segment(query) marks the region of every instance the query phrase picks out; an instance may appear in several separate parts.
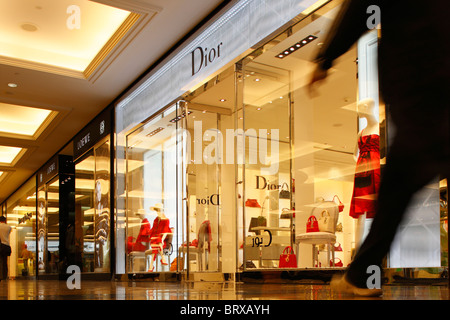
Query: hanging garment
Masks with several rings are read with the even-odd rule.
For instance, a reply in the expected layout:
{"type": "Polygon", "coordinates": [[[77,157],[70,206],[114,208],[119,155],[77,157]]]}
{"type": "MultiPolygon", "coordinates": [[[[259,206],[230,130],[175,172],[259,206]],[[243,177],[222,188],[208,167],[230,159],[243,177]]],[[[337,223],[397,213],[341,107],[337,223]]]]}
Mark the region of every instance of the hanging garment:
{"type": "Polygon", "coordinates": [[[353,193],[350,209],[349,213],[351,217],[356,218],[365,213],[367,218],[373,218],[375,214],[376,198],[378,193],[380,181],[380,160],[379,139],[379,135],[372,134],[370,135],[362,135],[358,141],[358,145],[360,153],[357,161],[353,193]]]}

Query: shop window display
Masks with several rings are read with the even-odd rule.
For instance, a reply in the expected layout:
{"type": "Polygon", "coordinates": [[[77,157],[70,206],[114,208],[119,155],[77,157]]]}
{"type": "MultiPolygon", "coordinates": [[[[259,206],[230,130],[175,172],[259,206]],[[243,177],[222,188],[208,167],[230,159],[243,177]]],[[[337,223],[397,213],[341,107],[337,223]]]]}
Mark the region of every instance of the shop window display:
{"type": "Polygon", "coordinates": [[[102,141],[95,146],[75,163],[75,177],[76,181],[75,188],[75,239],[76,255],[81,261],[82,272],[109,272],[110,268],[110,225],[109,198],[110,170],[109,141],[102,141]]]}
{"type": "Polygon", "coordinates": [[[177,109],[176,104],[127,136],[127,184],[128,188],[126,196],[127,208],[127,251],[128,273],[137,273],[168,272],[171,264],[177,256],[177,244],[182,243],[182,225],[177,223],[184,213],[181,209],[181,199],[176,196],[183,191],[176,182],[180,170],[177,166],[176,160],[180,155],[181,148],[177,143],[177,109]]]}
{"type": "Polygon", "coordinates": [[[12,250],[10,260],[9,276],[13,278],[17,278],[35,276],[36,274],[36,187],[35,179],[34,177],[28,181],[7,200],[7,224],[13,227],[10,237],[10,243],[12,250]]]}
{"type": "Polygon", "coordinates": [[[256,51],[242,61],[243,118],[243,129],[268,129],[266,137],[258,136],[259,143],[268,145],[268,154],[279,158],[278,167],[273,172],[267,173],[268,167],[260,164],[252,165],[248,159],[241,169],[245,182],[245,190],[243,238],[243,265],[245,269],[280,268],[280,257],[288,246],[294,248],[298,268],[343,267],[350,263],[352,255],[369,224],[378,187],[380,168],[380,134],[378,97],[364,100],[358,94],[357,71],[357,51],[354,47],[338,61],[319,96],[310,97],[305,89],[309,75],[314,65],[313,59],[337,10],[333,4],[316,11],[314,20],[309,16],[256,51]],[[274,137],[272,131],[278,130],[278,150],[270,147],[274,137]],[[317,229],[311,231],[308,226],[314,220],[317,229]],[[366,219],[357,219],[363,215],[366,219]]]}

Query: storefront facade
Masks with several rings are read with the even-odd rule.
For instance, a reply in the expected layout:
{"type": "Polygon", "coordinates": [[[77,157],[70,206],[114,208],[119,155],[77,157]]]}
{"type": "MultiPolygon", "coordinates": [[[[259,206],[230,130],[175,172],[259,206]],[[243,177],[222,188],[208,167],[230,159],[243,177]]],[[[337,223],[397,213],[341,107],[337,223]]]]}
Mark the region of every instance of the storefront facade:
{"type": "MultiPolygon", "coordinates": [[[[388,140],[386,108],[379,94],[376,61],[378,33],[374,28],[337,62],[318,97],[311,98],[305,88],[314,64],[313,60],[342,1],[258,1],[239,1],[230,6],[228,11],[195,36],[180,50],[166,59],[162,66],[148,75],[116,104],[116,181],[117,185],[116,268],[118,274],[135,274],[174,273],[201,278],[258,270],[302,270],[318,268],[336,270],[347,266],[370,227],[380,172],[384,164],[388,140]],[[359,171],[358,159],[364,152],[361,139],[371,139],[376,146],[369,154],[369,178],[359,171]],[[280,258],[291,246],[296,262],[286,265],[280,258]],[[319,234],[306,230],[312,215],[321,225],[319,234]]],[[[439,181],[425,191],[426,195],[412,211],[429,210],[425,218],[415,213],[402,227],[405,235],[420,234],[427,248],[413,253],[404,238],[396,241],[386,267],[441,267],[441,255],[446,251],[440,247],[447,240],[435,241],[446,215],[439,212],[439,181]]]]}
{"type": "MultiPolygon", "coordinates": [[[[347,266],[370,228],[374,213],[373,206],[390,139],[395,130],[390,123],[388,110],[379,94],[377,70],[378,29],[371,30],[337,61],[316,97],[310,97],[306,88],[317,51],[321,46],[343,1],[289,0],[245,0],[231,2],[217,18],[197,32],[117,101],[112,110],[107,108],[72,140],[71,167],[60,165],[61,156],[55,157],[35,176],[2,205],[2,211],[16,227],[15,254],[10,260],[19,265],[14,273],[19,277],[24,269],[19,251],[25,243],[34,256],[24,275],[46,276],[65,273],[65,266],[72,264],[80,266],[82,274],[153,277],[165,279],[220,280],[236,279],[244,274],[265,271],[341,270],[347,266]],[[310,232],[316,218],[319,229],[310,232]]],[[[420,268],[431,277],[440,277],[448,266],[447,182],[438,178],[417,196],[386,261],[386,269],[420,268]]]]}

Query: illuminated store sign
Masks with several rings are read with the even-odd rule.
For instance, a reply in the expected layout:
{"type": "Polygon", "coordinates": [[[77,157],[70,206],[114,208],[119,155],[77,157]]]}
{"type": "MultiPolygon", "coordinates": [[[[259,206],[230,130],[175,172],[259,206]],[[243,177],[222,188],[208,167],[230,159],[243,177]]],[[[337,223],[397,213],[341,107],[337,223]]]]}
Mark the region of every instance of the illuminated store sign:
{"type": "Polygon", "coordinates": [[[237,61],[247,52],[272,33],[315,4],[318,0],[240,0],[232,7],[209,26],[196,35],[185,47],[162,63],[160,68],[156,69],[145,78],[126,96],[118,103],[117,116],[118,122],[116,123],[118,132],[137,124],[150,115],[156,113],[168,104],[216,73],[230,63],[237,61]]]}

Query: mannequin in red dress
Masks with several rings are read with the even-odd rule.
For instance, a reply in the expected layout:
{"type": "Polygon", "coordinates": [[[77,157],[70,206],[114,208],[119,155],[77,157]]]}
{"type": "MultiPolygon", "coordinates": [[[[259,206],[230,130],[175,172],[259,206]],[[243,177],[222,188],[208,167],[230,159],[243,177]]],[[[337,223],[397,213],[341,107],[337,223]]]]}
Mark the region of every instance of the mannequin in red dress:
{"type": "Polygon", "coordinates": [[[374,113],[375,104],[373,99],[368,98],[358,102],[357,108],[358,116],[367,120],[367,126],[358,133],[358,143],[354,153],[354,157],[357,163],[356,168],[355,181],[352,199],[350,209],[350,216],[357,219],[355,239],[357,248],[361,244],[367,234],[375,213],[376,200],[378,192],[380,180],[380,163],[379,140],[379,123],[374,113]]]}
{"type": "Polygon", "coordinates": [[[129,241],[128,245],[129,249],[129,253],[132,251],[138,251],[143,252],[147,250],[149,246],[150,240],[151,230],[151,226],[145,214],[139,213],[135,214],[141,218],[141,224],[140,228],[139,233],[135,242],[134,242],[129,237],[129,241]]]}
{"type": "Polygon", "coordinates": [[[163,250],[165,247],[165,240],[168,234],[171,234],[170,223],[169,219],[164,215],[164,209],[162,204],[159,203],[149,209],[156,212],[158,216],[154,219],[153,225],[150,236],[151,258],[150,265],[148,271],[153,271],[154,266],[154,262],[158,254],[161,256],[161,265],[168,265],[163,250]]]}

